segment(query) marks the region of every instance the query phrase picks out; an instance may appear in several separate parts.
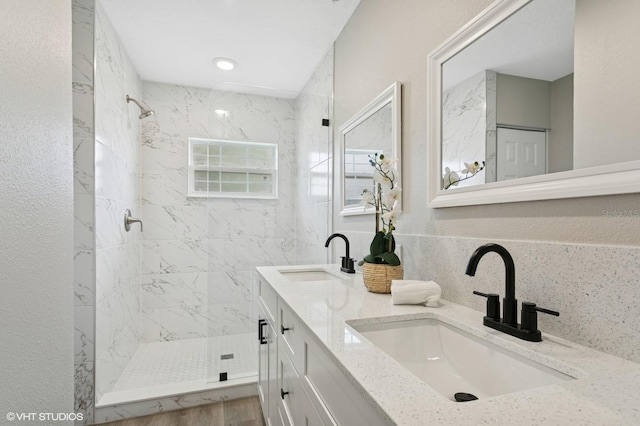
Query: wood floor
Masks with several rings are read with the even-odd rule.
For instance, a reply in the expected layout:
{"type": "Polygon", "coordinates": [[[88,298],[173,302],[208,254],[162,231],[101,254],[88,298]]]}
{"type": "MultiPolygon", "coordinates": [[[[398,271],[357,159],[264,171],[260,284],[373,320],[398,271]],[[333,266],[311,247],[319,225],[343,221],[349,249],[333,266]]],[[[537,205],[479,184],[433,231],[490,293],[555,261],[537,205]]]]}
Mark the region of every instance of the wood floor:
{"type": "Polygon", "coordinates": [[[142,417],[107,423],[104,425],[111,426],[264,426],[264,424],[258,397],[256,396],[215,403],[187,409],[168,412],[142,417]]]}

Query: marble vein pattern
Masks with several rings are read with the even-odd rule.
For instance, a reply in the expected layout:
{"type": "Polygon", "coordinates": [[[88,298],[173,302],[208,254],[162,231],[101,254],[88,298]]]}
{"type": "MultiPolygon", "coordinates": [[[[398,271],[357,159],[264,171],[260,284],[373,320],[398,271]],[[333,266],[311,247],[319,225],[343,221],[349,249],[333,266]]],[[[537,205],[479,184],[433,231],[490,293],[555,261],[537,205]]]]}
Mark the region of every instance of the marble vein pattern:
{"type": "Polygon", "coordinates": [[[485,109],[486,117],[486,147],[485,160],[486,164],[485,171],[485,182],[495,182],[497,179],[497,95],[497,72],[486,70],[486,105],[485,109]]]}
{"type": "MultiPolygon", "coordinates": [[[[96,267],[96,326],[97,400],[110,391],[140,342],[158,342],[255,332],[257,317],[255,310],[255,266],[285,264],[309,260],[307,254],[326,258],[326,250],[322,245],[328,230],[329,195],[331,166],[329,143],[330,128],[322,127],[320,119],[330,117],[333,52],[329,52],[310,81],[300,102],[283,99],[148,82],[140,83],[110,24],[99,6],[96,22],[97,78],[95,149],[96,267]],[[279,161],[278,200],[188,198],[187,193],[188,137],[193,137],[274,143],[278,144],[279,161]],[[126,207],[144,221],[144,234],[123,232],[121,215],[126,207]],[[154,110],[155,115],[142,121],[137,119],[136,109],[123,100],[125,94],[135,97],[154,110]],[[299,155],[303,155],[308,185],[300,185],[307,196],[298,200],[299,155]],[[296,239],[299,225],[304,232],[306,253],[300,253],[296,239]],[[302,204],[316,225],[310,225],[295,207],[302,204]],[[308,137],[302,154],[297,153],[296,137],[308,137]],[[140,131],[139,144],[132,143],[140,131]]],[[[156,404],[151,412],[164,409],[156,404]]]]}
{"type": "Polygon", "coordinates": [[[253,299],[250,270],[261,264],[291,263],[295,255],[295,153],[294,134],[295,110],[293,102],[288,100],[166,84],[143,82],[144,102],[156,111],[155,115],[142,123],[141,152],[141,188],[142,212],[145,228],[141,243],[142,301],[142,339],[146,342],[183,339],[248,332],[254,329],[251,303],[253,299]],[[278,200],[216,198],[191,198],[187,196],[188,142],[191,137],[274,143],[278,143],[278,200]]]}
{"type": "Polygon", "coordinates": [[[332,118],[333,65],[334,53],[331,47],[295,101],[296,115],[296,182],[296,222],[295,232],[296,250],[298,254],[297,263],[323,263],[327,261],[328,250],[324,248],[324,242],[330,233],[331,187],[332,140],[333,126],[322,126],[321,118],[332,118]]]}
{"type": "Polygon", "coordinates": [[[74,383],[74,411],[83,414],[83,421],[76,421],[76,425],[93,423],[94,392],[95,336],[94,318],[95,308],[95,268],[94,264],[95,252],[95,153],[94,146],[95,132],[93,116],[94,112],[94,68],[93,64],[94,50],[94,0],[73,0],[71,5],[72,27],[72,72],[73,114],[74,210],[74,383]]]}
{"type": "Polygon", "coordinates": [[[125,232],[123,224],[124,209],[131,209],[134,216],[140,217],[140,148],[139,143],[140,127],[139,112],[135,106],[126,102],[126,94],[140,100],[141,83],[102,6],[98,3],[96,7],[95,25],[96,75],[95,94],[95,208],[96,336],[95,340],[96,356],[95,398],[99,401],[103,394],[109,392],[135,351],[140,341],[140,228],[135,224],[130,232],[125,232]]]}
{"type": "MultiPolygon", "coordinates": [[[[443,168],[448,167],[453,171],[459,172],[465,167],[464,163],[480,162],[486,161],[486,139],[487,129],[486,120],[487,84],[486,73],[483,71],[443,92],[442,121],[442,150],[443,168]]],[[[457,187],[477,185],[485,182],[485,172],[483,170],[471,179],[460,182],[457,187]]]]}

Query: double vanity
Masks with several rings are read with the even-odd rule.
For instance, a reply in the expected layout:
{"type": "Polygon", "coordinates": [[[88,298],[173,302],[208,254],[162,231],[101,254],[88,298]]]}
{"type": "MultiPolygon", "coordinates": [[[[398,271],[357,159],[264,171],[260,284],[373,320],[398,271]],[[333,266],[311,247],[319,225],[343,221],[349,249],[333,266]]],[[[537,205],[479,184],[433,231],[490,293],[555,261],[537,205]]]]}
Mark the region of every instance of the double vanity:
{"type": "Polygon", "coordinates": [[[483,313],[443,300],[437,308],[408,305],[392,305],[390,295],[370,293],[365,288],[360,274],[344,274],[338,265],[307,266],[259,267],[259,295],[258,299],[260,350],[259,391],[264,415],[270,425],[374,425],[548,424],[613,425],[640,424],[640,365],[543,333],[542,342],[529,342],[483,326],[483,313]]]}

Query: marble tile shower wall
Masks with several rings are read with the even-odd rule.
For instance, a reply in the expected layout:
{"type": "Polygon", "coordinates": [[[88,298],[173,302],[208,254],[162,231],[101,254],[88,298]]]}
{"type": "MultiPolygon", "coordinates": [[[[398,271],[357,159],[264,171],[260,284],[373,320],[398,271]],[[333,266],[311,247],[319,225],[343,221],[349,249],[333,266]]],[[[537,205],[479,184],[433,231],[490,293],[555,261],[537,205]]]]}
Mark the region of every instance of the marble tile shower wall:
{"type": "MultiPolygon", "coordinates": [[[[640,315],[640,284],[640,247],[606,246],[528,241],[495,240],[396,234],[396,241],[403,246],[403,262],[406,279],[435,280],[443,288],[443,298],[484,312],[487,299],[472,295],[473,290],[504,295],[504,263],[498,255],[486,255],[480,263],[475,277],[469,277],[464,274],[469,257],[478,246],[490,242],[496,242],[509,250],[514,259],[516,270],[516,296],[519,301],[533,302],[542,307],[559,311],[559,318],[539,314],[539,328],[543,331],[636,362],[640,362],[640,336],[637,319],[640,315]]],[[[367,252],[372,234],[360,232],[345,232],[354,246],[354,257],[361,259],[367,252]]]]}
{"type": "Polygon", "coordinates": [[[95,300],[95,234],[94,216],[95,210],[94,122],[93,117],[94,77],[93,73],[94,31],[94,0],[74,0],[72,4],[72,70],[74,153],[74,330],[75,339],[74,343],[75,397],[74,412],[83,414],[86,424],[93,422],[94,394],[94,353],[95,331],[94,322],[95,300]]]}
{"type": "Polygon", "coordinates": [[[123,224],[124,209],[131,209],[134,216],[140,216],[140,152],[139,141],[140,129],[139,110],[137,106],[126,102],[127,94],[137,99],[141,99],[141,86],[139,78],[99,2],[97,3],[95,24],[96,53],[95,116],[95,147],[96,285],[96,394],[98,403],[103,394],[110,391],[138,347],[140,339],[139,321],[140,303],[140,225],[133,225],[131,232],[125,232],[123,224]]]}
{"type": "Polygon", "coordinates": [[[330,154],[332,148],[329,135],[333,133],[331,127],[322,126],[321,118],[332,118],[333,62],[333,48],[331,48],[317,68],[295,102],[296,114],[296,160],[297,164],[296,232],[296,250],[299,255],[298,262],[303,264],[326,263],[328,259],[324,243],[330,232],[329,212],[331,208],[331,186],[332,158],[330,154]]]}
{"type": "Polygon", "coordinates": [[[147,342],[192,338],[250,332],[254,330],[256,321],[252,306],[254,296],[252,274],[257,265],[291,264],[296,259],[295,242],[295,164],[294,133],[295,113],[293,101],[281,99],[165,84],[143,82],[144,100],[157,114],[142,123],[142,216],[145,222],[141,251],[142,294],[141,299],[141,325],[142,339],[147,342]],[[188,137],[193,137],[277,143],[279,147],[278,200],[187,198],[188,137]]]}

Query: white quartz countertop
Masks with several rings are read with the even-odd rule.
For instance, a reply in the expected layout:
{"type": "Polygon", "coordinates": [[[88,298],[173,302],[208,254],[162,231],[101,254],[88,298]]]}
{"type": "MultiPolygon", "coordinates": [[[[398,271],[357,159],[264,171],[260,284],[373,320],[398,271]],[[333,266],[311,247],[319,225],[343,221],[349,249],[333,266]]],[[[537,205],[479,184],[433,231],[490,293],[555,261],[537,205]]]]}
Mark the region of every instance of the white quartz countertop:
{"type": "Polygon", "coordinates": [[[361,388],[380,416],[397,425],[535,425],[640,425],[640,365],[545,333],[542,342],[527,342],[483,326],[482,321],[484,313],[443,300],[436,309],[418,305],[392,305],[390,295],[369,293],[363,284],[361,274],[342,274],[338,265],[309,265],[305,266],[278,266],[257,268],[260,275],[267,280],[281,298],[301,319],[334,358],[337,365],[356,386],[361,388]],[[346,323],[359,324],[422,318],[435,318],[577,379],[565,382],[464,403],[456,403],[442,396],[367,340],[353,339],[353,329],[346,323]],[[340,280],[293,282],[278,271],[303,269],[326,268],[347,278],[340,280]]]}

